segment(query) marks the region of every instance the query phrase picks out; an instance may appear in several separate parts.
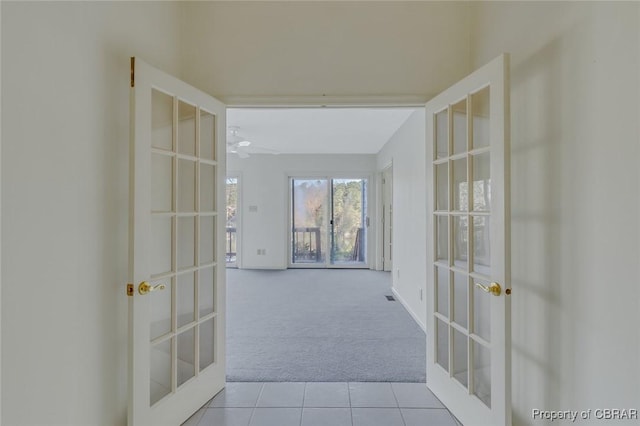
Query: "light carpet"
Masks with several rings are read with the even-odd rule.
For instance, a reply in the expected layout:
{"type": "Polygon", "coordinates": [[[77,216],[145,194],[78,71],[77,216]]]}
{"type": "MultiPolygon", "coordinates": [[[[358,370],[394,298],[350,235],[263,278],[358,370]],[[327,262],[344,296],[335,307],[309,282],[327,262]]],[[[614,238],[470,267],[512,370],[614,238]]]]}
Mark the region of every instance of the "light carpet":
{"type": "Polygon", "coordinates": [[[296,269],[277,271],[264,271],[227,269],[227,381],[340,382],[425,382],[426,350],[425,334],[398,301],[388,301],[385,295],[391,295],[391,277],[389,273],[366,270],[296,269]]]}

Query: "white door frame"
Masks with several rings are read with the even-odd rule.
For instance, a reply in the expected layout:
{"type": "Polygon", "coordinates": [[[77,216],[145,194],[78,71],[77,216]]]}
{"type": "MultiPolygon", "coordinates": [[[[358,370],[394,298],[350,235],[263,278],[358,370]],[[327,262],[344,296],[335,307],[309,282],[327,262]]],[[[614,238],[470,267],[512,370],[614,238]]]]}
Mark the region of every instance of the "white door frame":
{"type": "Polygon", "coordinates": [[[381,182],[382,186],[381,195],[381,217],[382,225],[381,234],[382,248],[381,252],[382,256],[382,270],[387,271],[392,271],[393,263],[393,217],[392,213],[393,209],[393,162],[382,169],[381,176],[381,182]]]}

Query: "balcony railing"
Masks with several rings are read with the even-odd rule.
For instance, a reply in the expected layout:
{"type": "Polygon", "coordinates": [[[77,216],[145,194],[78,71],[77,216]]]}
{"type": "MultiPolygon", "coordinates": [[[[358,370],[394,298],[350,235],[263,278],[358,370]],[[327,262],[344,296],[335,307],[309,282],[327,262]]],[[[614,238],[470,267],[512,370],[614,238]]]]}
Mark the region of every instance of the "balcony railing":
{"type": "Polygon", "coordinates": [[[321,233],[319,227],[299,227],[297,228],[293,228],[293,262],[298,263],[317,263],[324,262],[321,244],[321,233]]]}

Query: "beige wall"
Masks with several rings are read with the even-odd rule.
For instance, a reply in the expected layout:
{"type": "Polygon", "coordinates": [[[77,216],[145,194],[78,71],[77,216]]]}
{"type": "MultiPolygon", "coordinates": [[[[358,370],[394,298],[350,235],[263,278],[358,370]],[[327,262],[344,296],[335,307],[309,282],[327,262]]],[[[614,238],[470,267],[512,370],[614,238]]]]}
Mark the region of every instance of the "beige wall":
{"type": "Polygon", "coordinates": [[[513,371],[514,425],[541,424],[531,420],[531,409],[638,408],[640,396],[640,343],[638,327],[640,323],[639,248],[639,109],[639,3],[542,3],[483,3],[475,5],[473,48],[475,68],[504,51],[512,53],[512,187],[513,371]]]}
{"type": "Polygon", "coordinates": [[[123,286],[127,281],[129,74],[129,55],[138,55],[169,72],[179,73],[178,44],[178,8],[172,3],[2,3],[2,347],[2,425],[120,425],[126,422],[126,374],[127,302],[123,286]]]}
{"type": "Polygon", "coordinates": [[[183,50],[184,79],[212,94],[225,98],[236,96],[329,96],[412,95],[432,96],[468,73],[469,67],[469,8],[462,2],[231,2],[187,2],[184,15],[183,50]]]}

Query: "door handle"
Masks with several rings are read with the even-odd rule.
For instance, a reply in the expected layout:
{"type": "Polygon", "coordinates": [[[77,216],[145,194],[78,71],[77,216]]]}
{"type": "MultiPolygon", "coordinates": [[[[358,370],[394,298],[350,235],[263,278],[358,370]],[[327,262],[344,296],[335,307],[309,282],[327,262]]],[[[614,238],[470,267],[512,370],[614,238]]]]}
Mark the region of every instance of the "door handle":
{"type": "Polygon", "coordinates": [[[163,290],[166,288],[165,284],[158,284],[154,286],[150,285],[148,282],[144,281],[142,282],[141,282],[138,288],[138,291],[140,295],[145,295],[151,292],[158,290],[163,290]]]}
{"type": "Polygon", "coordinates": [[[495,296],[499,296],[501,294],[502,290],[500,284],[495,282],[492,282],[489,286],[485,286],[479,283],[475,283],[475,285],[484,291],[491,294],[495,296]]]}

